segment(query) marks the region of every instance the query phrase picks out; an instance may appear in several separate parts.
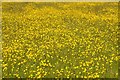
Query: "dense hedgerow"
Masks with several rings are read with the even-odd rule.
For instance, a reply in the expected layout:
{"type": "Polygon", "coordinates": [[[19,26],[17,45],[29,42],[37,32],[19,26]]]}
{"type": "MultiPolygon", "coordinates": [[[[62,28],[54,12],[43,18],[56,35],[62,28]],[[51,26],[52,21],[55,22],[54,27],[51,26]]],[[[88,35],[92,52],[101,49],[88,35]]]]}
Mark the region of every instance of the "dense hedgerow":
{"type": "Polygon", "coordinates": [[[19,78],[27,77],[32,78],[60,78],[58,77],[71,78],[109,78],[118,77],[118,57],[117,59],[118,51],[117,39],[118,29],[118,3],[61,3],[14,3],[2,3],[2,38],[3,42],[2,46],[3,50],[3,70],[2,68],[4,78],[18,77],[19,78]]]}

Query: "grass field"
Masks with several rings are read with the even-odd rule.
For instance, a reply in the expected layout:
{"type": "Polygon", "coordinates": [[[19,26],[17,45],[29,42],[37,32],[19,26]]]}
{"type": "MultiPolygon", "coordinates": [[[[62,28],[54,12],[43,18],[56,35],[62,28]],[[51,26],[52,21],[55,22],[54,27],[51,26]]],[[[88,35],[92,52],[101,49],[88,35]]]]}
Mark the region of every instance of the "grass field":
{"type": "Polygon", "coordinates": [[[117,36],[118,32],[118,3],[103,3],[105,2],[99,3],[82,3],[84,2],[78,3],[71,3],[67,2],[63,3],[38,3],[40,2],[32,3],[14,3],[12,2],[8,3],[2,2],[2,38],[3,42],[2,47],[3,66],[2,73],[3,78],[16,78],[14,77],[23,78],[118,78],[118,57],[117,59],[118,52],[118,46],[117,42],[118,40],[117,36]]]}

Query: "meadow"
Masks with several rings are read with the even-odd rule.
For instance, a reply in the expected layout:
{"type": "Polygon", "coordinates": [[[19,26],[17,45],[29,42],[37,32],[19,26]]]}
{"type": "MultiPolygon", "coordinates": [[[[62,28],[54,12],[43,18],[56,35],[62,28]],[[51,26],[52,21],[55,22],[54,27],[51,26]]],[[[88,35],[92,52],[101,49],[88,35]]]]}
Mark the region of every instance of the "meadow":
{"type": "Polygon", "coordinates": [[[118,43],[117,45],[118,37],[118,3],[113,2],[111,3],[104,2],[98,3],[86,2],[88,3],[82,2],[32,2],[34,3],[28,2],[3,2],[2,5],[2,42],[3,40],[2,49],[2,59],[3,57],[2,66],[2,77],[5,78],[16,78],[14,77],[21,78],[117,78],[118,76],[118,43]]]}

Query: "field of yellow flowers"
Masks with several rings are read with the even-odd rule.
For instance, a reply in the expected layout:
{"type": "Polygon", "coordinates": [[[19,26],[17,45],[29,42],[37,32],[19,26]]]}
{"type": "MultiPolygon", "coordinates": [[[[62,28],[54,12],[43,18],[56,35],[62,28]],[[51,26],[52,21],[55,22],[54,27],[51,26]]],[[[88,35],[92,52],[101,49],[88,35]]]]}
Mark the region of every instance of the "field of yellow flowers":
{"type": "Polygon", "coordinates": [[[118,3],[113,2],[111,3],[104,2],[100,3],[88,2],[87,3],[81,2],[71,2],[73,3],[67,2],[32,2],[34,3],[28,2],[19,3],[11,2],[7,3],[3,2],[2,5],[2,42],[3,40],[2,49],[2,55],[3,59],[2,64],[2,74],[3,78],[16,78],[14,77],[23,78],[117,78],[118,76],[118,43],[117,45],[118,37],[118,3]]]}

